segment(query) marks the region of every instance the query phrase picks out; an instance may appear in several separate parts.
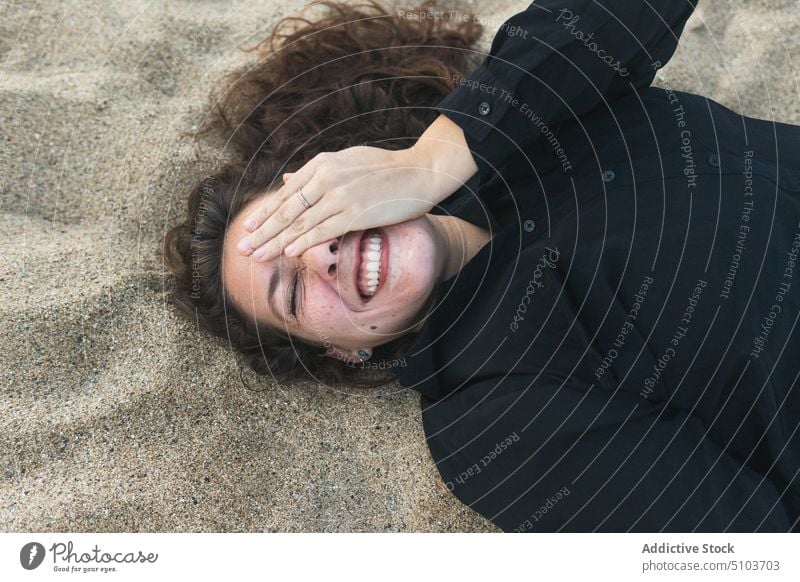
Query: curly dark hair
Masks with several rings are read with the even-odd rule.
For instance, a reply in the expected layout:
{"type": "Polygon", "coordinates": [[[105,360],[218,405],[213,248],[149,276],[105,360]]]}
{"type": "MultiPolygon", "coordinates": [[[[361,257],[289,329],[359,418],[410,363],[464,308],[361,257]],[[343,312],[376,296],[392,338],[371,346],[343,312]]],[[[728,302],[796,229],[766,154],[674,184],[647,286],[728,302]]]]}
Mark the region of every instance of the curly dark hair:
{"type": "MultiPolygon", "coordinates": [[[[228,224],[250,200],[280,186],[282,173],[296,171],[319,153],[365,144],[390,149],[410,147],[439,114],[433,107],[453,89],[455,76],[464,76],[479,65],[481,54],[471,49],[483,30],[470,12],[439,8],[430,0],[410,9],[389,9],[372,0],[355,6],[329,0],[313,5],[326,10],[319,18],[288,17],[279,21],[270,36],[251,49],[259,58],[256,62],[226,76],[212,100],[213,105],[200,132],[222,138],[230,159],[218,172],[199,181],[189,194],[186,220],[167,232],[163,249],[166,266],[176,279],[170,300],[194,322],[239,350],[256,373],[288,380],[313,377],[329,384],[380,385],[392,379],[364,373],[364,369],[324,355],[321,349],[287,337],[282,331],[256,322],[237,311],[222,285],[221,266],[223,242],[228,224]]],[[[374,349],[374,359],[396,357],[414,337],[413,333],[374,349]]]]}

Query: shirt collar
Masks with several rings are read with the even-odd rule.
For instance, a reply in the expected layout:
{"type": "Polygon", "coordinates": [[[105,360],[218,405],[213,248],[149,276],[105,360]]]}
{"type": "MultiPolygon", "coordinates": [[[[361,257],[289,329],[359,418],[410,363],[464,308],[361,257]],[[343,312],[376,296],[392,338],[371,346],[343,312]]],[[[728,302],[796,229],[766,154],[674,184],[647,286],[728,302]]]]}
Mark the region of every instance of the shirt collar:
{"type": "Polygon", "coordinates": [[[433,290],[434,298],[430,312],[412,344],[404,349],[402,356],[406,364],[402,367],[395,367],[390,370],[401,384],[433,399],[439,399],[456,389],[455,382],[449,380],[446,366],[454,350],[464,340],[452,331],[454,323],[465,317],[465,311],[475,308],[475,290],[485,286],[495,264],[515,251],[510,247],[515,245],[518,253],[520,239],[514,236],[513,228],[497,232],[492,240],[481,248],[471,260],[454,276],[438,284],[433,290]],[[471,299],[472,305],[468,306],[471,299]]]}
{"type": "Polygon", "coordinates": [[[431,210],[431,214],[455,216],[486,229],[493,233],[499,231],[501,225],[495,212],[490,206],[484,203],[482,198],[489,200],[493,199],[494,194],[487,191],[486,186],[482,185],[478,174],[476,173],[461,187],[444,201],[431,210]],[[477,195],[480,188],[481,196],[477,195]]]}

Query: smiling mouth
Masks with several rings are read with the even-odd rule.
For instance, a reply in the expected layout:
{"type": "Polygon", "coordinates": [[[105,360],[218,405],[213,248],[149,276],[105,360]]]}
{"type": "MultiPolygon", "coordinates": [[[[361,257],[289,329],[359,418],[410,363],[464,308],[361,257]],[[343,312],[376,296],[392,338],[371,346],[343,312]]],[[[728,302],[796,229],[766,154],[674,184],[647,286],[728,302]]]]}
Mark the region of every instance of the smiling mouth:
{"type": "Polygon", "coordinates": [[[384,232],[379,229],[370,229],[363,232],[358,244],[355,260],[356,264],[355,271],[356,288],[360,297],[364,303],[368,303],[379,291],[383,286],[387,273],[388,242],[384,232]]]}

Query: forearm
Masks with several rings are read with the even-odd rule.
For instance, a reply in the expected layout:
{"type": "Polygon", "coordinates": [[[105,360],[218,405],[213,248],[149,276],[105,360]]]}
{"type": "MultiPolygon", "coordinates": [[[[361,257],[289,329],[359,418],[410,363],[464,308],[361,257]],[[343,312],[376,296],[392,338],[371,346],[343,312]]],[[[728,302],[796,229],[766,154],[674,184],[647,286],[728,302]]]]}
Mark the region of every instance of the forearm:
{"type": "Polygon", "coordinates": [[[462,128],[444,114],[440,114],[419,138],[417,142],[410,149],[415,160],[432,170],[431,185],[431,195],[435,204],[440,203],[459,188],[478,171],[478,167],[468,146],[462,128]]]}
{"type": "Polygon", "coordinates": [[[478,168],[480,183],[488,180],[509,156],[524,150],[542,135],[542,123],[552,128],[560,123],[577,119],[597,106],[608,107],[607,103],[637,88],[649,86],[658,69],[671,59],[685,24],[698,0],[650,0],[644,3],[625,0],[538,0],[505,22],[494,38],[490,52],[481,65],[464,78],[454,78],[454,89],[434,108],[462,127],[478,168]]]}

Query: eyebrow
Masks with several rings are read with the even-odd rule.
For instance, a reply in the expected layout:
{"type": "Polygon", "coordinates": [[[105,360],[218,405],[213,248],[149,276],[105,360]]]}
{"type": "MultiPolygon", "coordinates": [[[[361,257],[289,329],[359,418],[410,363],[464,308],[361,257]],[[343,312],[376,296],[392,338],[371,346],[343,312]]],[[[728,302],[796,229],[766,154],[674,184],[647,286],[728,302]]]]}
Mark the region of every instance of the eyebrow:
{"type": "Polygon", "coordinates": [[[271,309],[281,320],[284,326],[288,325],[286,319],[282,314],[282,310],[277,309],[277,304],[275,300],[275,293],[282,280],[282,271],[278,265],[272,271],[270,278],[267,295],[268,303],[271,309]]]}

